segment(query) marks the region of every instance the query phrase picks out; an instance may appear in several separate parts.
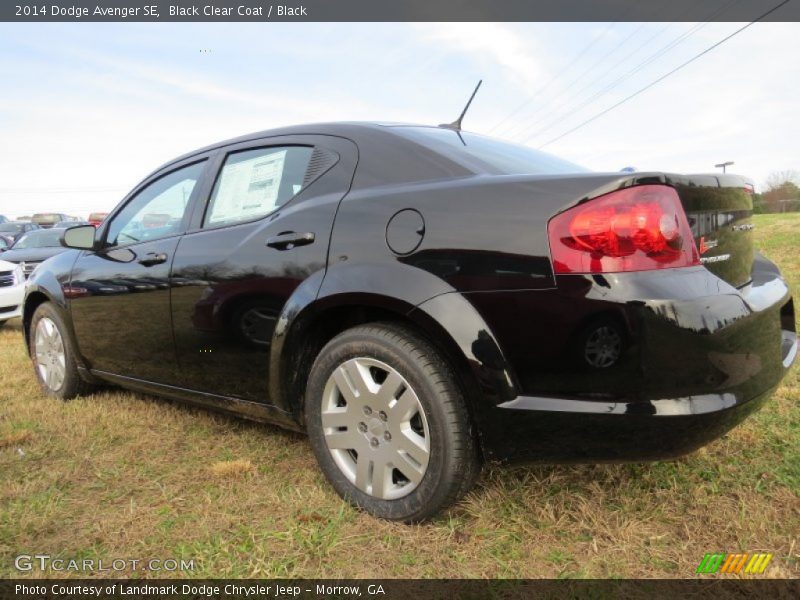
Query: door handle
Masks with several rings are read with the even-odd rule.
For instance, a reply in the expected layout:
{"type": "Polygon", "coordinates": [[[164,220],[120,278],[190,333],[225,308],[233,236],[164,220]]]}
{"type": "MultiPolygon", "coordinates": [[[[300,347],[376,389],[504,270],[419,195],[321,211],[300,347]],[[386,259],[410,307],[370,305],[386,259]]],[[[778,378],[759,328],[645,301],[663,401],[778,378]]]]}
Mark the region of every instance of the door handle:
{"type": "Polygon", "coordinates": [[[315,234],[311,232],[302,233],[292,232],[285,232],[267,239],[266,246],[280,250],[289,250],[299,246],[307,245],[313,243],[315,239],[315,234]]]}
{"type": "Polygon", "coordinates": [[[146,254],[144,258],[140,259],[138,262],[142,265],[147,267],[166,262],[168,257],[166,253],[159,253],[151,252],[146,254]]]}

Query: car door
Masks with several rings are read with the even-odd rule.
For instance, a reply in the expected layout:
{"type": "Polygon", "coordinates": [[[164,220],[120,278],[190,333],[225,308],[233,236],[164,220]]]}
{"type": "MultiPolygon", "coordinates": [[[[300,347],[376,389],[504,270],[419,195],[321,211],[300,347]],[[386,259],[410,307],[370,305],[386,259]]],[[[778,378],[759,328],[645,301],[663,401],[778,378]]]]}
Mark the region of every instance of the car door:
{"type": "Polygon", "coordinates": [[[170,268],[180,237],[188,226],[193,202],[198,195],[207,164],[207,156],[171,167],[146,181],[125,200],[98,232],[101,242],[99,250],[82,252],[73,268],[69,291],[69,305],[79,351],[90,369],[160,383],[174,383],[177,379],[177,363],[171,323],[169,279],[170,268]]]}
{"type": "Polygon", "coordinates": [[[318,276],[317,289],[324,273],[332,225],[338,204],[349,188],[358,157],[354,143],[334,136],[300,136],[269,138],[225,148],[215,160],[215,178],[203,210],[193,217],[192,229],[180,240],[172,268],[172,317],[183,387],[208,393],[268,403],[269,356],[274,326],[288,298],[308,277],[318,276]]]}

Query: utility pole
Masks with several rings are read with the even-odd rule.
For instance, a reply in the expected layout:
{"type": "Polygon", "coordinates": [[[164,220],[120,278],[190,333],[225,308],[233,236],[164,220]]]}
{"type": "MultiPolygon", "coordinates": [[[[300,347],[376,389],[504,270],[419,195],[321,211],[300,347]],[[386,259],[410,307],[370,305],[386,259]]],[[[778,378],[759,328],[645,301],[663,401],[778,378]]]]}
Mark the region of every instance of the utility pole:
{"type": "Polygon", "coordinates": [[[720,163],[715,165],[716,168],[722,168],[724,174],[726,171],[726,167],[734,164],[734,161],[725,161],[727,162],[720,163]]]}

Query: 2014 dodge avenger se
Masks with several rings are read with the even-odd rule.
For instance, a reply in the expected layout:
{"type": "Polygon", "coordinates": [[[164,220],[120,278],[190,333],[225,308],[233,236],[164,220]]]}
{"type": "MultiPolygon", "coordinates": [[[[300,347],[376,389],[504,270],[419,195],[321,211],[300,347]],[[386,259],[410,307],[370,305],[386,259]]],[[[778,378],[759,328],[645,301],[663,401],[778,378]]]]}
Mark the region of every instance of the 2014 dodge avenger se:
{"type": "Polygon", "coordinates": [[[43,392],[67,400],[104,381],[306,431],[323,472],[340,495],[376,516],[410,522],[428,518],[466,494],[486,459],[592,462],[661,459],[689,452],[726,432],[764,402],[794,360],[797,348],[792,297],[776,266],[753,250],[751,184],[735,175],[678,175],[658,172],[596,173],[531,149],[461,131],[458,127],[341,123],[285,128],[247,136],[192,152],[161,167],[136,187],[98,228],[82,226],[66,229],[61,242],[72,249],[42,263],[29,278],[24,305],[24,335],[43,392]]]}

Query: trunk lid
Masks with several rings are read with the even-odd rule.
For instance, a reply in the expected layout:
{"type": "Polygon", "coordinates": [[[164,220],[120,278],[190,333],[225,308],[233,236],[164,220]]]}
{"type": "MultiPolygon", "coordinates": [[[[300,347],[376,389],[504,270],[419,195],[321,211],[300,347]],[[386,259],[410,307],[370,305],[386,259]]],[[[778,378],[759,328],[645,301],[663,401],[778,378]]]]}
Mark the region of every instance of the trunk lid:
{"type": "Polygon", "coordinates": [[[735,287],[743,286],[750,281],[754,254],[752,212],[752,202],[753,184],[747,179],[738,175],[722,174],[670,176],[670,183],[678,192],[699,251],[701,261],[708,270],[735,287]]]}

